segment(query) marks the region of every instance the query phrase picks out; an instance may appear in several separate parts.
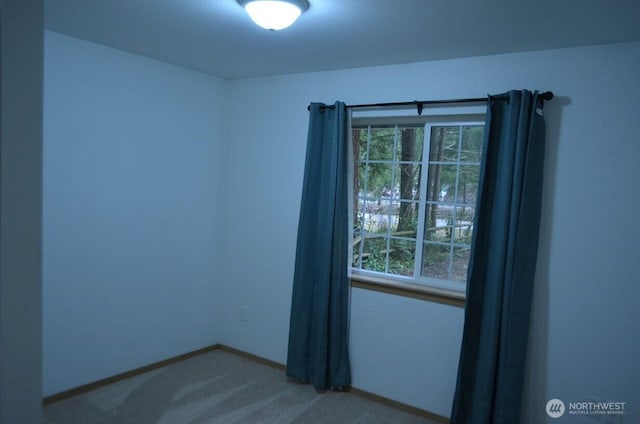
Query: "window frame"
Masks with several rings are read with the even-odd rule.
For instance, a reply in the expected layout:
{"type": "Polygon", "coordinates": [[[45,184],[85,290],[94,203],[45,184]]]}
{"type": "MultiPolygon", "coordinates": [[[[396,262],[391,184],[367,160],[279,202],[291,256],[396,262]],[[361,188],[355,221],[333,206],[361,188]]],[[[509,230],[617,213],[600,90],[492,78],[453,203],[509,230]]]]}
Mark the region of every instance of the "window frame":
{"type": "MultiPolygon", "coordinates": [[[[349,217],[349,227],[348,272],[354,287],[377,290],[384,292],[458,306],[463,306],[466,293],[466,282],[437,279],[423,276],[418,271],[422,265],[423,258],[418,254],[425,242],[424,230],[425,217],[420,218],[416,235],[416,251],[414,255],[414,276],[410,277],[391,273],[355,268],[352,263],[354,234],[353,221],[353,203],[356,199],[350,194],[349,217]]],[[[369,126],[420,126],[424,129],[422,144],[422,159],[420,163],[422,169],[420,185],[419,210],[424,212],[427,204],[427,185],[429,169],[429,150],[431,142],[431,128],[441,126],[485,126],[486,106],[459,106],[426,110],[422,116],[415,116],[415,110],[393,111],[395,110],[353,111],[349,124],[349,137],[351,138],[353,129],[362,128],[369,126]]],[[[354,182],[355,166],[351,166],[350,185],[354,182]]],[[[358,158],[353,157],[353,165],[358,164],[358,158]]]]}

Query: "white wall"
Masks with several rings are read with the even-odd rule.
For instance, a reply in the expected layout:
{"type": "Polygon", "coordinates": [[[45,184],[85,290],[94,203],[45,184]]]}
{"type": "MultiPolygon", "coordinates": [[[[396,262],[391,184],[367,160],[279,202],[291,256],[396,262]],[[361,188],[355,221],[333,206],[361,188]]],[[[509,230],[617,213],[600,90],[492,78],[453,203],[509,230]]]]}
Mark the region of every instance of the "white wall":
{"type": "Polygon", "coordinates": [[[41,312],[42,291],[41,286],[42,110],[42,56],[43,42],[42,27],[43,11],[42,2],[37,0],[3,0],[0,5],[0,74],[1,78],[0,103],[0,423],[37,423],[42,421],[41,406],[42,387],[41,344],[42,335],[41,312]]]}
{"type": "MultiPolygon", "coordinates": [[[[640,378],[638,331],[632,324],[640,321],[638,266],[640,233],[633,217],[639,206],[634,168],[640,159],[640,104],[640,43],[538,52],[250,79],[229,82],[228,143],[224,144],[225,174],[230,182],[225,193],[224,303],[221,342],[282,363],[286,360],[290,296],[307,129],[309,102],[342,100],[349,104],[407,100],[475,97],[522,88],[555,91],[557,98],[546,105],[548,144],[540,250],[536,284],[525,415],[529,422],[545,422],[544,405],[550,396],[578,402],[590,396],[628,402],[627,418],[638,421],[640,378]],[[247,307],[246,321],[241,320],[240,307],[247,307]]],[[[353,385],[445,416],[450,415],[464,315],[461,309],[353,289],[351,341],[353,385]]]]}
{"type": "MultiPolygon", "coordinates": [[[[556,92],[562,97],[547,115],[557,114],[551,123],[551,131],[558,134],[557,144],[550,146],[543,236],[542,261],[538,269],[539,288],[537,302],[539,339],[546,333],[546,356],[547,398],[555,397],[567,401],[587,401],[591,398],[628,402],[624,423],[640,422],[640,326],[640,309],[637,304],[640,297],[640,227],[634,220],[640,205],[637,186],[640,157],[640,43],[631,44],[560,52],[545,63],[554,68],[557,80],[564,77],[556,92]]],[[[563,417],[563,422],[584,423],[584,416],[563,417]]]]}
{"type": "Polygon", "coordinates": [[[221,245],[218,233],[222,201],[221,197],[222,175],[220,171],[225,85],[220,79],[47,31],[45,40],[43,293],[44,297],[44,395],[51,394],[218,342],[219,334],[217,303],[221,245]]]}

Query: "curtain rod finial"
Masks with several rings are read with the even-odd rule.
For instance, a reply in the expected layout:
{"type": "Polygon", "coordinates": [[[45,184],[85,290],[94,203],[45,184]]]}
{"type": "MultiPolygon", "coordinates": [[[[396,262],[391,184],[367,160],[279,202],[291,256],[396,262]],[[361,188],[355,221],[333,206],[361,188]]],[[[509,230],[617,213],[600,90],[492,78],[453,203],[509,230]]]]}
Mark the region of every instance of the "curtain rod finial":
{"type": "Polygon", "coordinates": [[[548,101],[553,99],[554,97],[554,93],[550,91],[546,91],[546,92],[541,93],[541,96],[543,100],[548,101]]]}

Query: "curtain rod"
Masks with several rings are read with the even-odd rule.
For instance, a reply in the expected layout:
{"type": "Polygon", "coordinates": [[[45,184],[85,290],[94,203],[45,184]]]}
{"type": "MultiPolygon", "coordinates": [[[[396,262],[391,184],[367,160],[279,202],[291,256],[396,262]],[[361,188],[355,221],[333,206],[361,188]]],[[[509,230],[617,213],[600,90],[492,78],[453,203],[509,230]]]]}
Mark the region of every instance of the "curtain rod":
{"type": "MultiPolygon", "coordinates": [[[[436,100],[411,101],[403,102],[375,103],[368,104],[346,105],[346,108],[351,109],[377,107],[384,107],[407,106],[415,105],[417,108],[418,115],[422,115],[423,107],[430,105],[477,103],[486,103],[489,99],[489,97],[484,97],[480,98],[470,98],[458,99],[436,100]]],[[[554,93],[550,91],[539,93],[539,97],[544,101],[548,101],[554,98],[554,93]]],[[[324,108],[334,108],[334,105],[325,105],[324,108]]],[[[310,104],[306,109],[310,111],[310,104]]]]}

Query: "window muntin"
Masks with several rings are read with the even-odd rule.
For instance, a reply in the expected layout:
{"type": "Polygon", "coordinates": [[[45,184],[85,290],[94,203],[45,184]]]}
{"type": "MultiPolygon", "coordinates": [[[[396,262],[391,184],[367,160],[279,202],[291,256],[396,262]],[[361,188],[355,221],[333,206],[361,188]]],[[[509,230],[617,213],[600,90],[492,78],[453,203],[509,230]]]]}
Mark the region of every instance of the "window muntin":
{"type": "Polygon", "coordinates": [[[352,132],[354,150],[353,231],[351,249],[352,273],[395,279],[463,291],[467,273],[482,151],[483,123],[480,117],[470,121],[452,121],[451,119],[423,124],[376,124],[359,125],[354,120],[352,132]]]}

